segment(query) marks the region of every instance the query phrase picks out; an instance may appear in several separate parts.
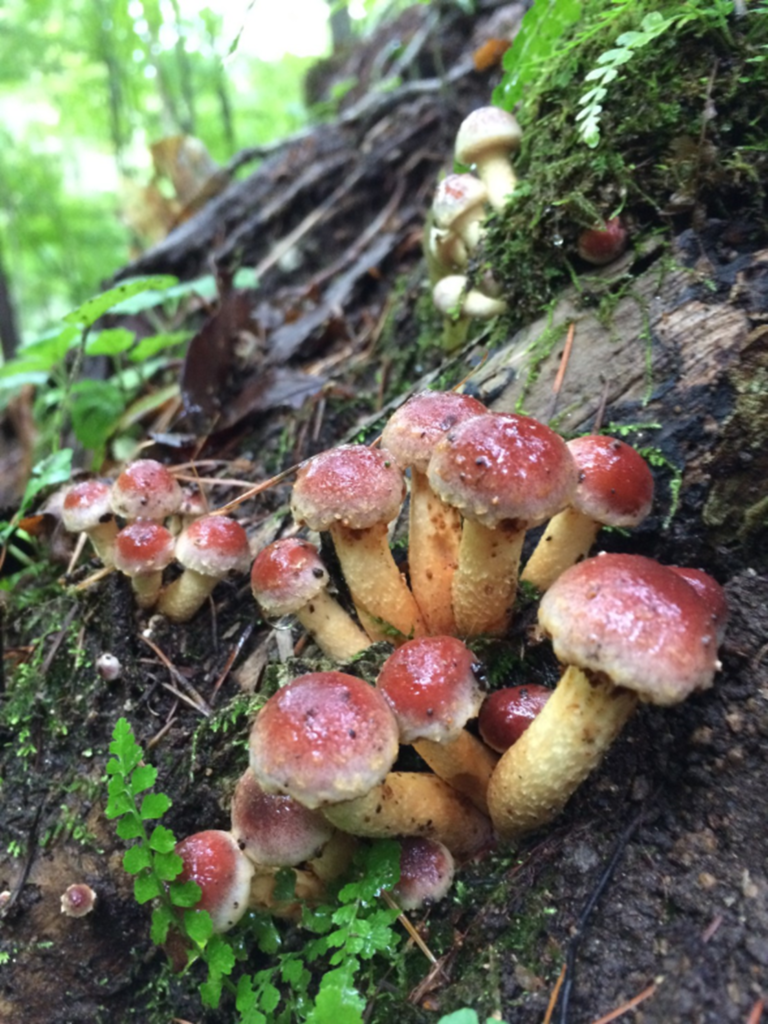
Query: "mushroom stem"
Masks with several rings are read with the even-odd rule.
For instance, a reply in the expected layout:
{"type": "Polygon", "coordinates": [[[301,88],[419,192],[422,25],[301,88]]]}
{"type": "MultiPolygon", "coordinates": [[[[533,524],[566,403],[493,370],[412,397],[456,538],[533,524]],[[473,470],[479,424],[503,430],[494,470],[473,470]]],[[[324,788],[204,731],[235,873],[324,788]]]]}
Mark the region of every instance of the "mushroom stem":
{"type": "Polygon", "coordinates": [[[426,773],[390,772],[384,781],[359,798],[324,806],[323,813],[337,828],[355,835],[371,838],[389,838],[406,835],[426,836],[443,843],[459,859],[475,855],[492,841],[492,832],[489,820],[461,794],[437,776],[426,773]]]}
{"type": "Polygon", "coordinates": [[[182,574],[164,589],[159,602],[158,611],[174,622],[187,622],[205,602],[212,592],[219,581],[219,577],[206,575],[189,568],[185,568],[182,574]]]}
{"type": "Polygon", "coordinates": [[[478,162],[476,171],[488,190],[488,200],[493,209],[499,211],[503,210],[509,195],[514,191],[517,184],[517,177],[511,166],[509,156],[506,152],[502,154],[488,154],[484,157],[482,162],[478,162]]]}
{"type": "Polygon", "coordinates": [[[596,767],[633,712],[638,702],[638,696],[628,689],[615,686],[602,675],[569,666],[543,709],[519,739],[503,754],[491,779],[488,791],[488,800],[492,821],[501,839],[512,841],[545,825],[555,818],[581,783],[596,767]]]}
{"type": "Polygon", "coordinates": [[[131,586],[139,608],[146,610],[152,608],[156,603],[162,587],[162,570],[134,575],[131,579],[131,586]]]}
{"type": "Polygon", "coordinates": [[[295,613],[298,620],[308,633],[315,638],[327,657],[336,662],[348,662],[369,647],[370,641],[368,637],[331,595],[322,590],[310,602],[295,613]]]}
{"type": "Polygon", "coordinates": [[[373,641],[385,640],[390,643],[424,634],[425,628],[418,606],[395,562],[389,547],[388,530],[385,523],[376,524],[365,529],[354,529],[335,522],[330,529],[341,567],[364,629],[373,641]]]}
{"type": "Polygon", "coordinates": [[[494,529],[468,518],[464,522],[459,554],[459,565],[453,579],[452,597],[458,632],[460,636],[501,635],[507,630],[516,595],[518,569],[525,531],[517,520],[504,520],[494,529]]]}
{"type": "Polygon", "coordinates": [[[411,481],[409,527],[409,566],[412,591],[425,620],[429,634],[434,636],[455,635],[456,625],[451,599],[452,580],[457,567],[461,532],[461,519],[457,510],[443,503],[430,486],[425,473],[411,466],[411,481]]]}
{"type": "Polygon", "coordinates": [[[412,741],[412,745],[434,773],[447,782],[455,789],[467,796],[477,808],[487,815],[489,812],[487,800],[487,791],[490,779],[498,761],[498,755],[491,750],[471,733],[464,729],[459,734],[455,740],[444,742],[422,739],[412,741]]]}
{"type": "Polygon", "coordinates": [[[547,590],[565,569],[587,557],[601,527],[600,523],[573,508],[567,508],[553,517],[546,526],[541,538],[526,565],[520,578],[543,592],[547,590]]]}

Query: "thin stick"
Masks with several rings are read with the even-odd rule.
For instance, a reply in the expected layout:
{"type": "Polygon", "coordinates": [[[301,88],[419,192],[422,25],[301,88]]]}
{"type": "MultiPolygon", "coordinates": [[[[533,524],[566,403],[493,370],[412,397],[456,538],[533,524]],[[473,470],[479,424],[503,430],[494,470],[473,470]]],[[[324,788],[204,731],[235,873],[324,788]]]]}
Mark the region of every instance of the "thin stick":
{"type": "MultiPolygon", "coordinates": [[[[182,698],[191,703],[205,716],[209,718],[213,711],[205,700],[174,665],[161,649],[147,637],[140,633],[139,637],[156,655],[168,670],[173,678],[193,699],[182,698]]],[[[183,696],[174,690],[177,696],[183,696]]]]}
{"type": "Polygon", "coordinates": [[[554,394],[558,395],[561,390],[570,357],[572,349],[575,332],[575,322],[571,322],[568,329],[564,348],[557,374],[552,389],[554,394]]]}
{"type": "Polygon", "coordinates": [[[254,486],[248,491],[221,507],[211,512],[212,515],[219,515],[226,514],[247,500],[278,484],[292,475],[299,469],[301,464],[295,464],[273,477],[254,486]]]}
{"type": "Polygon", "coordinates": [[[564,963],[560,972],[549,1001],[543,1024],[550,1024],[557,1002],[560,991],[565,977],[566,969],[566,964],[564,963]]]}
{"type": "Polygon", "coordinates": [[[592,1023],[595,1024],[608,1024],[632,1009],[651,996],[656,992],[657,985],[652,982],[649,986],[637,995],[617,1008],[592,1023]]]}
{"type": "Polygon", "coordinates": [[[221,673],[215,683],[211,694],[210,703],[213,703],[220,688],[228,676],[235,660],[253,631],[254,625],[251,623],[245,628],[228,657],[225,665],[221,673]]]}
{"type": "Polygon", "coordinates": [[[760,1024],[765,1003],[764,999],[760,998],[755,1004],[751,1011],[746,1023],[747,1024],[760,1024]]]}
{"type": "MultiPolygon", "coordinates": [[[[406,915],[401,910],[398,915],[398,920],[406,930],[413,941],[432,964],[436,964],[437,960],[416,929],[406,915]]],[[[382,891],[380,895],[391,909],[399,909],[397,905],[387,891],[382,891]]]]}

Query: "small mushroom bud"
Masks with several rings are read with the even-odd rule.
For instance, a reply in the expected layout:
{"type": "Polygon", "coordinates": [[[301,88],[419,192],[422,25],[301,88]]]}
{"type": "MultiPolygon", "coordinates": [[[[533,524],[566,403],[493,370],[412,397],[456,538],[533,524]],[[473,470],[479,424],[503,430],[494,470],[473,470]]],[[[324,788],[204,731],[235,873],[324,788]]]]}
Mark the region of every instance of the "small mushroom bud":
{"type": "Polygon", "coordinates": [[[95,667],[100,677],[107,682],[113,682],[120,678],[122,674],[122,666],[118,658],[110,652],[103,652],[96,660],[95,667]]]}
{"type": "Polygon", "coordinates": [[[91,887],[84,883],[76,883],[69,886],[61,897],[61,913],[69,917],[77,918],[82,917],[92,912],[98,896],[91,887]]]}
{"type": "Polygon", "coordinates": [[[182,859],[183,867],[177,881],[193,881],[201,887],[201,897],[194,909],[206,910],[210,915],[214,932],[219,933],[228,931],[239,921],[248,908],[253,864],[242,851],[231,833],[220,830],[209,830],[191,835],[177,844],[175,850],[182,859]]]}
{"type": "Polygon", "coordinates": [[[478,729],[486,745],[499,753],[503,753],[516,742],[543,708],[552,693],[547,687],[536,685],[520,685],[500,689],[488,695],[481,706],[478,718],[478,729]]]}
{"type": "Polygon", "coordinates": [[[615,217],[608,220],[603,227],[597,226],[583,231],[577,240],[577,248],[579,256],[588,263],[599,266],[607,264],[618,258],[626,250],[628,239],[627,232],[619,217],[615,217]]]}
{"type": "Polygon", "coordinates": [[[436,903],[446,895],[453,881],[455,870],[455,862],[450,850],[443,844],[435,840],[422,837],[408,837],[401,840],[400,879],[393,888],[391,893],[398,906],[404,910],[413,910],[436,903]]]}

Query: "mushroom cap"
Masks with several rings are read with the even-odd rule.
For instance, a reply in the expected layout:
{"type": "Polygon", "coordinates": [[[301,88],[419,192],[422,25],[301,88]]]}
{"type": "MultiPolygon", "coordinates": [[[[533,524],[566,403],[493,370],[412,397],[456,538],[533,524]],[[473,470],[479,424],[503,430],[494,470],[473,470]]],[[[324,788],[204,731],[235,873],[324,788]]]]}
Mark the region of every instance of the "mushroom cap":
{"type": "Polygon", "coordinates": [[[310,673],[296,679],[281,689],[268,700],[255,719],[250,736],[250,766],[261,786],[268,792],[286,793],[310,808],[361,797],[382,781],[397,757],[399,733],[396,720],[382,694],[359,678],[332,671],[310,673]]]}
{"type": "Polygon", "coordinates": [[[241,850],[231,833],[221,830],[207,830],[192,835],[176,844],[175,851],[183,860],[183,868],[176,880],[180,882],[193,881],[199,885],[202,891],[200,899],[193,909],[206,910],[211,918],[214,932],[221,933],[231,929],[247,911],[253,865],[241,850]]]}
{"type": "Polygon", "coordinates": [[[438,183],[432,205],[432,212],[435,224],[440,229],[450,230],[464,217],[475,210],[479,219],[482,215],[484,206],[488,199],[488,193],[485,185],[471,173],[450,174],[438,183]]]}
{"type": "Polygon", "coordinates": [[[251,556],[246,532],[238,522],[228,517],[211,515],[201,517],[188,525],[179,536],[176,542],[176,559],[186,568],[205,576],[223,578],[232,572],[246,571],[250,562],[251,556]]]}
{"type": "Polygon", "coordinates": [[[539,610],[539,623],[551,638],[558,661],[604,675],[617,685],[636,691],[642,701],[665,705],[681,702],[692,692],[710,687],[718,664],[715,630],[708,606],[685,579],[667,567],[642,556],[622,554],[600,554],[567,569],[543,596],[539,610]]]}
{"type": "Polygon", "coordinates": [[[599,266],[607,264],[618,258],[625,250],[627,246],[628,236],[620,217],[613,217],[606,222],[604,227],[598,226],[587,229],[581,233],[577,241],[577,250],[580,257],[591,264],[599,266]]]}
{"type": "Polygon", "coordinates": [[[140,518],[156,520],[161,520],[177,511],[182,501],[182,493],[179,483],[166,466],[152,459],[140,459],[129,464],[112,485],[111,496],[112,510],[129,521],[140,518]]]}
{"type": "Polygon", "coordinates": [[[653,501],[654,479],[645,459],[631,446],[620,440],[602,435],[587,435],[566,442],[577,466],[579,477],[572,504],[575,509],[601,524],[625,527],[636,526],[649,514],[653,501]]]}
{"type": "Polygon", "coordinates": [[[113,557],[115,568],[129,577],[140,576],[162,571],[174,558],[174,539],[170,531],[156,521],[139,519],[125,527],[116,534],[113,557]]]}
{"type": "Polygon", "coordinates": [[[458,638],[443,636],[418,638],[404,643],[384,663],[376,683],[398,721],[401,742],[410,743],[420,739],[428,739],[438,743],[451,741],[459,735],[467,720],[477,715],[482,699],[478,681],[473,671],[475,656],[458,638]]]}
{"type": "Polygon", "coordinates": [[[412,396],[391,415],[382,432],[382,446],[393,454],[402,469],[413,466],[417,471],[425,473],[436,442],[459,423],[468,418],[488,411],[481,401],[468,395],[453,391],[425,391],[412,396]]]}
{"type": "Polygon", "coordinates": [[[547,519],[568,505],[577,483],[577,469],[564,440],[547,426],[529,417],[508,413],[487,413],[463,421],[437,443],[428,467],[429,484],[443,501],[458,508],[464,516],[493,529],[504,520],[517,520],[532,526],[547,519]]]}
{"type": "Polygon", "coordinates": [[[404,910],[414,910],[438,901],[446,895],[452,883],[455,872],[455,861],[450,851],[442,842],[426,837],[406,837],[401,839],[400,878],[392,890],[392,894],[399,907],[404,910]]]}
{"type": "Polygon", "coordinates": [[[520,127],[515,117],[506,111],[494,106],[485,106],[472,111],[461,124],[457,134],[455,146],[455,157],[458,162],[467,165],[475,164],[490,152],[503,152],[510,153],[519,149],[522,135],[520,127]]]}
{"type": "Polygon", "coordinates": [[[718,639],[718,644],[722,641],[729,614],[729,610],[724,588],[710,575],[704,571],[693,567],[669,566],[670,569],[682,577],[693,587],[709,609],[718,639]]]}
{"type": "Polygon", "coordinates": [[[380,523],[388,523],[398,515],[405,493],[404,477],[392,454],[380,448],[372,448],[362,445],[343,445],[318,454],[301,466],[297,474],[291,501],[291,511],[296,522],[318,531],[326,530],[336,523],[352,529],[366,529],[380,523]]]}
{"type": "Polygon", "coordinates": [[[295,613],[323,591],[328,584],[329,575],[321,560],[316,547],[307,541],[296,538],[282,538],[269,544],[257,554],[251,569],[251,586],[254,597],[266,615],[277,617],[295,613]]]}
{"type": "Polygon", "coordinates": [[[308,809],[288,795],[265,793],[249,768],[240,778],[234,791],[231,808],[232,835],[253,863],[271,866],[294,866],[317,855],[333,834],[334,828],[321,812],[308,809]]]}
{"type": "Polygon", "coordinates": [[[69,917],[77,918],[85,916],[93,911],[97,900],[97,894],[91,887],[84,883],[75,883],[68,886],[60,898],[61,913],[69,917]]]}
{"type": "Polygon", "coordinates": [[[516,742],[544,707],[552,692],[546,687],[534,684],[526,684],[501,688],[488,695],[483,702],[478,715],[478,728],[483,741],[495,751],[502,753],[516,742]]]}
{"type": "Polygon", "coordinates": [[[112,519],[114,515],[110,500],[111,486],[99,480],[87,480],[76,484],[67,491],[62,504],[62,521],[66,530],[77,533],[89,530],[112,519]]]}

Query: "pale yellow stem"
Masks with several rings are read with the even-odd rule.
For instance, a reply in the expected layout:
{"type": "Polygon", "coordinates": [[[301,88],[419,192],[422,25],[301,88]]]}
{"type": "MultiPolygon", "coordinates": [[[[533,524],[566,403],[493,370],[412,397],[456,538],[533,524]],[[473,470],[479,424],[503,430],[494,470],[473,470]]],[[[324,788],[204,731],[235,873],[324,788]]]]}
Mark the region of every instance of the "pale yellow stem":
{"type": "Polygon", "coordinates": [[[520,555],[525,534],[516,522],[503,523],[492,529],[470,519],[464,519],[458,568],[453,580],[452,594],[454,611],[459,636],[474,637],[484,634],[504,635],[510,623],[516,595],[520,555]]]}
{"type": "Polygon", "coordinates": [[[411,467],[411,481],[409,526],[409,571],[412,591],[425,621],[430,636],[456,635],[456,624],[451,601],[452,581],[457,567],[461,534],[461,518],[457,510],[443,503],[429,485],[426,474],[411,467]]]}
{"type": "Polygon", "coordinates": [[[559,813],[580,784],[596,767],[636,707],[638,699],[634,692],[613,685],[605,678],[588,675],[578,668],[569,665],[543,709],[523,734],[502,756],[492,776],[488,791],[488,802],[492,820],[501,839],[512,841],[551,822],[559,813]]]}
{"type": "Polygon", "coordinates": [[[333,661],[342,662],[348,661],[368,648],[371,642],[369,638],[332,596],[325,591],[321,592],[296,613],[296,617],[305,629],[311,634],[322,651],[333,661]]]}
{"type": "Polygon", "coordinates": [[[330,530],[342,570],[363,627],[372,641],[384,640],[394,643],[425,634],[425,627],[417,604],[403,576],[396,565],[389,546],[387,525],[382,524],[363,530],[355,530],[335,523],[330,530]]]}
{"type": "Polygon", "coordinates": [[[205,602],[218,581],[217,577],[208,576],[186,568],[181,575],[168,586],[163,592],[158,603],[158,611],[174,622],[187,622],[205,602]]]}
{"type": "Polygon", "coordinates": [[[157,572],[146,573],[131,577],[131,585],[137,603],[139,607],[146,610],[154,607],[158,599],[162,585],[162,571],[155,571],[157,572]]]}
{"type": "Polygon", "coordinates": [[[601,525],[582,513],[572,508],[566,508],[550,520],[521,575],[521,580],[531,584],[544,593],[566,569],[587,557],[593,545],[601,525]]]}
{"type": "Polygon", "coordinates": [[[424,773],[390,772],[384,781],[362,797],[323,807],[323,814],[338,828],[351,834],[369,838],[391,838],[401,836],[423,836],[440,841],[459,859],[474,855],[492,843],[491,822],[468,799],[435,775],[424,773]]]}
{"type": "Polygon", "coordinates": [[[499,756],[471,733],[463,729],[458,737],[451,741],[439,743],[431,740],[423,739],[414,741],[412,745],[434,773],[470,799],[484,814],[488,814],[487,791],[490,779],[498,761],[499,756]]]}

